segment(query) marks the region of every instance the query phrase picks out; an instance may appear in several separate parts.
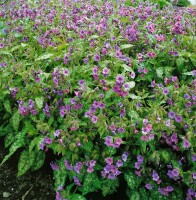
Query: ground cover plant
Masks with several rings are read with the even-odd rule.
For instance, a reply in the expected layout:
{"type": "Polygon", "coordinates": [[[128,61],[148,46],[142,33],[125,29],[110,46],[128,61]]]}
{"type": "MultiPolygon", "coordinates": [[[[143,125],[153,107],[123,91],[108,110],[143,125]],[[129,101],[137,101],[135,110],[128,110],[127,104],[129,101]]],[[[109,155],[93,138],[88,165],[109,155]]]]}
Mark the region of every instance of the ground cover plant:
{"type": "Polygon", "coordinates": [[[45,156],[50,149],[59,157],[50,164],[54,172],[54,185],[56,192],[56,199],[79,200],[85,200],[90,193],[99,192],[106,196],[118,190],[120,180],[125,180],[127,184],[127,196],[131,199],[185,199],[190,200],[196,198],[196,150],[195,136],[196,130],[196,37],[196,10],[189,8],[173,8],[170,4],[160,10],[158,5],[150,2],[136,1],[50,0],[19,0],[2,5],[0,12],[0,81],[0,136],[4,137],[5,146],[9,149],[9,154],[2,160],[1,165],[9,159],[19,148],[23,149],[18,162],[18,176],[24,175],[27,171],[40,169],[44,163],[45,156]]]}

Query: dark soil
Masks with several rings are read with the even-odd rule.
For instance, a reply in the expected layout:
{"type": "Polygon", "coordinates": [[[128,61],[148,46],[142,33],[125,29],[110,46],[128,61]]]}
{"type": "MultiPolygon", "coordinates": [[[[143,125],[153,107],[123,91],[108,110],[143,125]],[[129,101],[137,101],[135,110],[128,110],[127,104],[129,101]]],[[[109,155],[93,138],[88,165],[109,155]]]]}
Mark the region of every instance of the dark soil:
{"type": "MultiPolygon", "coordinates": [[[[55,160],[55,156],[51,153],[47,154],[44,166],[40,170],[36,171],[30,171],[23,176],[17,177],[17,165],[21,151],[18,151],[0,167],[0,200],[55,200],[54,182],[52,169],[50,167],[50,161],[55,160]],[[6,195],[9,197],[4,197],[6,195]]],[[[118,192],[106,197],[103,197],[100,192],[88,194],[86,198],[89,200],[129,200],[126,196],[126,184],[122,181],[119,188],[118,187],[118,192]]],[[[5,155],[9,154],[9,150],[3,148],[3,138],[0,138],[0,164],[3,159],[5,155]]]]}
{"type": "MultiPolygon", "coordinates": [[[[50,166],[48,162],[43,166],[40,170],[32,172],[31,171],[22,176],[18,177],[17,176],[17,165],[20,153],[18,150],[7,162],[6,162],[1,166],[0,167],[0,200],[51,200],[55,200],[55,194],[53,182],[53,178],[52,170],[48,167],[50,166]],[[6,198],[2,196],[6,195],[10,197],[6,198]]],[[[3,140],[4,139],[0,138],[0,162],[2,161],[4,156],[8,154],[8,150],[7,149],[3,149],[3,140]]]]}

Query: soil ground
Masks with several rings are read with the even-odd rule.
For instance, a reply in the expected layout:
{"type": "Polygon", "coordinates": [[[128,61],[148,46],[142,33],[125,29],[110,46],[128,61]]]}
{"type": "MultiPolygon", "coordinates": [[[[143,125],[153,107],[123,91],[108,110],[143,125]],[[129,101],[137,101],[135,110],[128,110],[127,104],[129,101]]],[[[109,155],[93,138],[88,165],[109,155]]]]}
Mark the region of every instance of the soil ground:
{"type": "MultiPolygon", "coordinates": [[[[31,171],[20,177],[17,177],[17,165],[20,153],[18,150],[7,162],[6,162],[1,166],[0,167],[0,200],[54,200],[55,198],[55,194],[53,182],[53,178],[52,171],[49,166],[49,165],[48,161],[40,170],[32,172],[31,171]],[[6,198],[2,196],[10,196],[6,198]]],[[[4,156],[8,154],[8,150],[7,149],[3,149],[3,141],[1,137],[0,139],[0,162],[2,161],[4,156]]]]}
{"type": "MultiPolygon", "coordinates": [[[[0,200],[55,200],[54,182],[52,169],[50,167],[50,162],[56,159],[50,152],[46,157],[45,164],[40,170],[36,171],[28,171],[24,176],[17,177],[17,165],[21,151],[18,151],[0,167],[0,200]],[[9,197],[2,197],[7,196],[9,197]]],[[[119,187],[117,192],[109,196],[103,197],[100,192],[92,193],[87,195],[87,200],[128,200],[126,193],[126,184],[122,182],[119,187]]],[[[0,164],[3,159],[5,155],[7,155],[9,151],[8,149],[4,149],[3,138],[0,138],[0,164]]]]}

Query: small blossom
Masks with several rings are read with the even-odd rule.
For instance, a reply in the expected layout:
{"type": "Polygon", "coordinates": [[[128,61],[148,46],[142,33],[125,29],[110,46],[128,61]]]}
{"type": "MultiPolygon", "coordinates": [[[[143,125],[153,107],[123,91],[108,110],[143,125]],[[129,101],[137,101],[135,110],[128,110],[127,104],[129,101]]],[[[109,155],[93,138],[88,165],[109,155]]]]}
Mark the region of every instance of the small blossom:
{"type": "Polygon", "coordinates": [[[54,134],[55,137],[58,137],[60,135],[61,131],[60,130],[56,130],[54,134]]]}
{"type": "Polygon", "coordinates": [[[126,162],[128,157],[128,152],[124,152],[122,155],[122,158],[123,162],[126,162]]]}
{"type": "Polygon", "coordinates": [[[137,160],[141,165],[144,161],[144,160],[143,156],[139,155],[137,156],[137,160]]]}
{"type": "Polygon", "coordinates": [[[146,184],[145,187],[149,190],[153,189],[152,188],[152,185],[150,184],[146,184]]]}
{"type": "Polygon", "coordinates": [[[96,116],[92,116],[91,121],[93,124],[96,124],[98,120],[98,117],[96,116]]]}
{"type": "Polygon", "coordinates": [[[170,119],[174,119],[175,117],[175,113],[172,111],[171,110],[168,114],[168,116],[170,119]]]}
{"type": "Polygon", "coordinates": [[[110,165],[112,165],[113,161],[113,160],[114,159],[109,157],[105,159],[105,162],[110,165]]]}
{"type": "Polygon", "coordinates": [[[153,170],[152,177],[154,181],[158,181],[159,180],[159,176],[156,172],[156,171],[153,170]]]}
{"type": "Polygon", "coordinates": [[[124,76],[120,75],[119,74],[116,78],[116,82],[119,84],[122,84],[124,81],[124,76]]]}
{"type": "Polygon", "coordinates": [[[190,146],[190,142],[188,140],[184,139],[183,142],[184,149],[185,148],[189,148],[190,146]]]}
{"type": "Polygon", "coordinates": [[[122,160],[118,160],[116,163],[116,166],[119,167],[123,166],[123,164],[122,160]]]}
{"type": "Polygon", "coordinates": [[[92,167],[88,167],[87,171],[88,173],[92,173],[94,170],[94,168],[92,167]]]}
{"type": "Polygon", "coordinates": [[[175,121],[179,123],[182,122],[182,116],[179,115],[175,117],[175,121]]]}

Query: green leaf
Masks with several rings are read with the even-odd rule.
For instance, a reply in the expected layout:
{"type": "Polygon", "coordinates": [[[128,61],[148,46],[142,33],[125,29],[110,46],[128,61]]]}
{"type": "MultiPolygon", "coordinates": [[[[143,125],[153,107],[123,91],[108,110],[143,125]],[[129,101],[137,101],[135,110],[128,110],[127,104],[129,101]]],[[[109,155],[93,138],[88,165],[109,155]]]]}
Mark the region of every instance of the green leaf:
{"type": "Polygon", "coordinates": [[[86,198],[81,195],[77,194],[74,194],[72,195],[70,200],[86,200],[86,198]]]}
{"type": "Polygon", "coordinates": [[[59,189],[57,188],[61,185],[64,186],[66,179],[67,175],[64,163],[64,159],[62,158],[59,163],[59,170],[54,170],[53,172],[54,178],[55,182],[54,180],[55,189],[59,189]]]}
{"type": "MultiPolygon", "coordinates": [[[[0,165],[0,166],[5,162],[14,154],[16,150],[24,146],[25,144],[24,138],[22,137],[24,137],[21,133],[21,138],[20,138],[14,142],[10,148],[9,149],[9,154],[5,156],[3,160],[0,165]]],[[[14,138],[12,134],[12,136],[15,140],[15,136],[14,138]]]]}
{"type": "Polygon", "coordinates": [[[131,191],[129,200],[141,200],[140,193],[136,191],[131,191]]]}
{"type": "Polygon", "coordinates": [[[29,151],[26,150],[22,152],[20,156],[20,158],[18,164],[18,176],[20,176],[27,172],[31,167],[35,159],[35,156],[32,152],[30,155],[29,151]]]}
{"type": "Polygon", "coordinates": [[[105,100],[111,97],[114,92],[112,91],[114,90],[108,90],[105,95],[104,97],[104,101],[105,100]]]}
{"type": "Polygon", "coordinates": [[[134,46],[135,45],[129,44],[124,44],[120,46],[120,48],[121,50],[130,48],[134,46]]]}
{"type": "Polygon", "coordinates": [[[111,194],[116,191],[116,188],[119,187],[119,181],[116,177],[116,179],[110,180],[108,179],[103,182],[102,183],[101,188],[103,196],[105,196],[111,194]]]}
{"type": "Polygon", "coordinates": [[[87,143],[83,143],[82,146],[82,147],[85,151],[90,152],[92,151],[93,145],[92,141],[88,141],[87,143]]]}
{"type": "Polygon", "coordinates": [[[136,100],[134,99],[138,100],[143,98],[139,96],[137,96],[134,94],[129,94],[128,97],[133,99],[136,100]]]}
{"type": "Polygon", "coordinates": [[[87,173],[84,179],[84,182],[82,188],[82,194],[85,195],[91,192],[93,192],[98,189],[101,189],[101,183],[98,177],[95,173],[87,173]]]}
{"type": "Polygon", "coordinates": [[[94,35],[90,36],[90,39],[96,39],[100,37],[99,35],[94,35]]]}
{"type": "Polygon", "coordinates": [[[115,154],[117,150],[115,149],[117,148],[111,147],[107,147],[106,146],[105,151],[109,153],[110,156],[115,154]]]}
{"type": "Polygon", "coordinates": [[[160,156],[164,161],[166,163],[170,162],[171,160],[171,156],[172,156],[169,151],[165,150],[159,150],[161,151],[157,151],[159,152],[160,156]]]}
{"type": "Polygon", "coordinates": [[[48,53],[49,54],[45,54],[37,58],[36,61],[43,60],[53,57],[54,54],[48,53]]]}
{"type": "Polygon", "coordinates": [[[141,184],[142,180],[142,178],[137,177],[133,172],[129,172],[124,174],[125,179],[127,182],[129,188],[133,190],[133,189],[137,189],[140,184],[141,184]]]}
{"type": "Polygon", "coordinates": [[[4,106],[6,111],[11,114],[12,112],[10,102],[9,100],[5,100],[4,102],[4,106]]]}
{"type": "Polygon", "coordinates": [[[15,133],[14,132],[10,132],[6,134],[5,138],[4,142],[5,140],[5,146],[6,148],[12,144],[15,140],[15,133]]]}
{"type": "Polygon", "coordinates": [[[43,96],[40,96],[35,98],[35,102],[38,108],[41,109],[43,106],[43,100],[44,102],[43,96]]]}
{"type": "Polygon", "coordinates": [[[134,72],[133,69],[125,64],[120,65],[123,67],[125,71],[134,72]]]}
{"type": "Polygon", "coordinates": [[[48,124],[50,127],[52,125],[54,121],[54,117],[52,115],[49,119],[48,124]]]}
{"type": "Polygon", "coordinates": [[[11,121],[13,128],[17,131],[19,127],[20,119],[20,114],[17,110],[13,116],[12,115],[11,121]]]}
{"type": "Polygon", "coordinates": [[[44,137],[42,136],[37,136],[39,137],[35,137],[31,142],[29,146],[29,152],[31,153],[34,147],[38,147],[37,148],[38,151],[40,149],[40,145],[44,137]]]}
{"type": "Polygon", "coordinates": [[[45,159],[45,153],[42,151],[38,151],[37,153],[36,151],[34,163],[33,164],[31,168],[33,169],[31,170],[35,170],[34,171],[39,169],[43,166],[45,159]]]}
{"type": "Polygon", "coordinates": [[[193,77],[193,71],[189,71],[191,72],[182,73],[185,75],[192,75],[193,77]]]}
{"type": "Polygon", "coordinates": [[[157,76],[161,78],[163,77],[163,68],[158,68],[157,70],[156,68],[157,76]]]}
{"type": "Polygon", "coordinates": [[[131,81],[129,82],[130,88],[134,88],[135,86],[135,82],[133,81],[131,81]]]}
{"type": "Polygon", "coordinates": [[[16,33],[13,35],[17,38],[23,37],[22,36],[22,34],[18,33],[16,33]]]}
{"type": "Polygon", "coordinates": [[[176,61],[177,67],[179,72],[182,72],[184,68],[184,64],[185,60],[183,57],[180,57],[176,59],[176,61]]]}
{"type": "Polygon", "coordinates": [[[152,190],[151,191],[149,200],[156,200],[154,199],[159,200],[168,200],[168,198],[159,193],[157,189],[155,190],[156,189],[152,190]]]}

